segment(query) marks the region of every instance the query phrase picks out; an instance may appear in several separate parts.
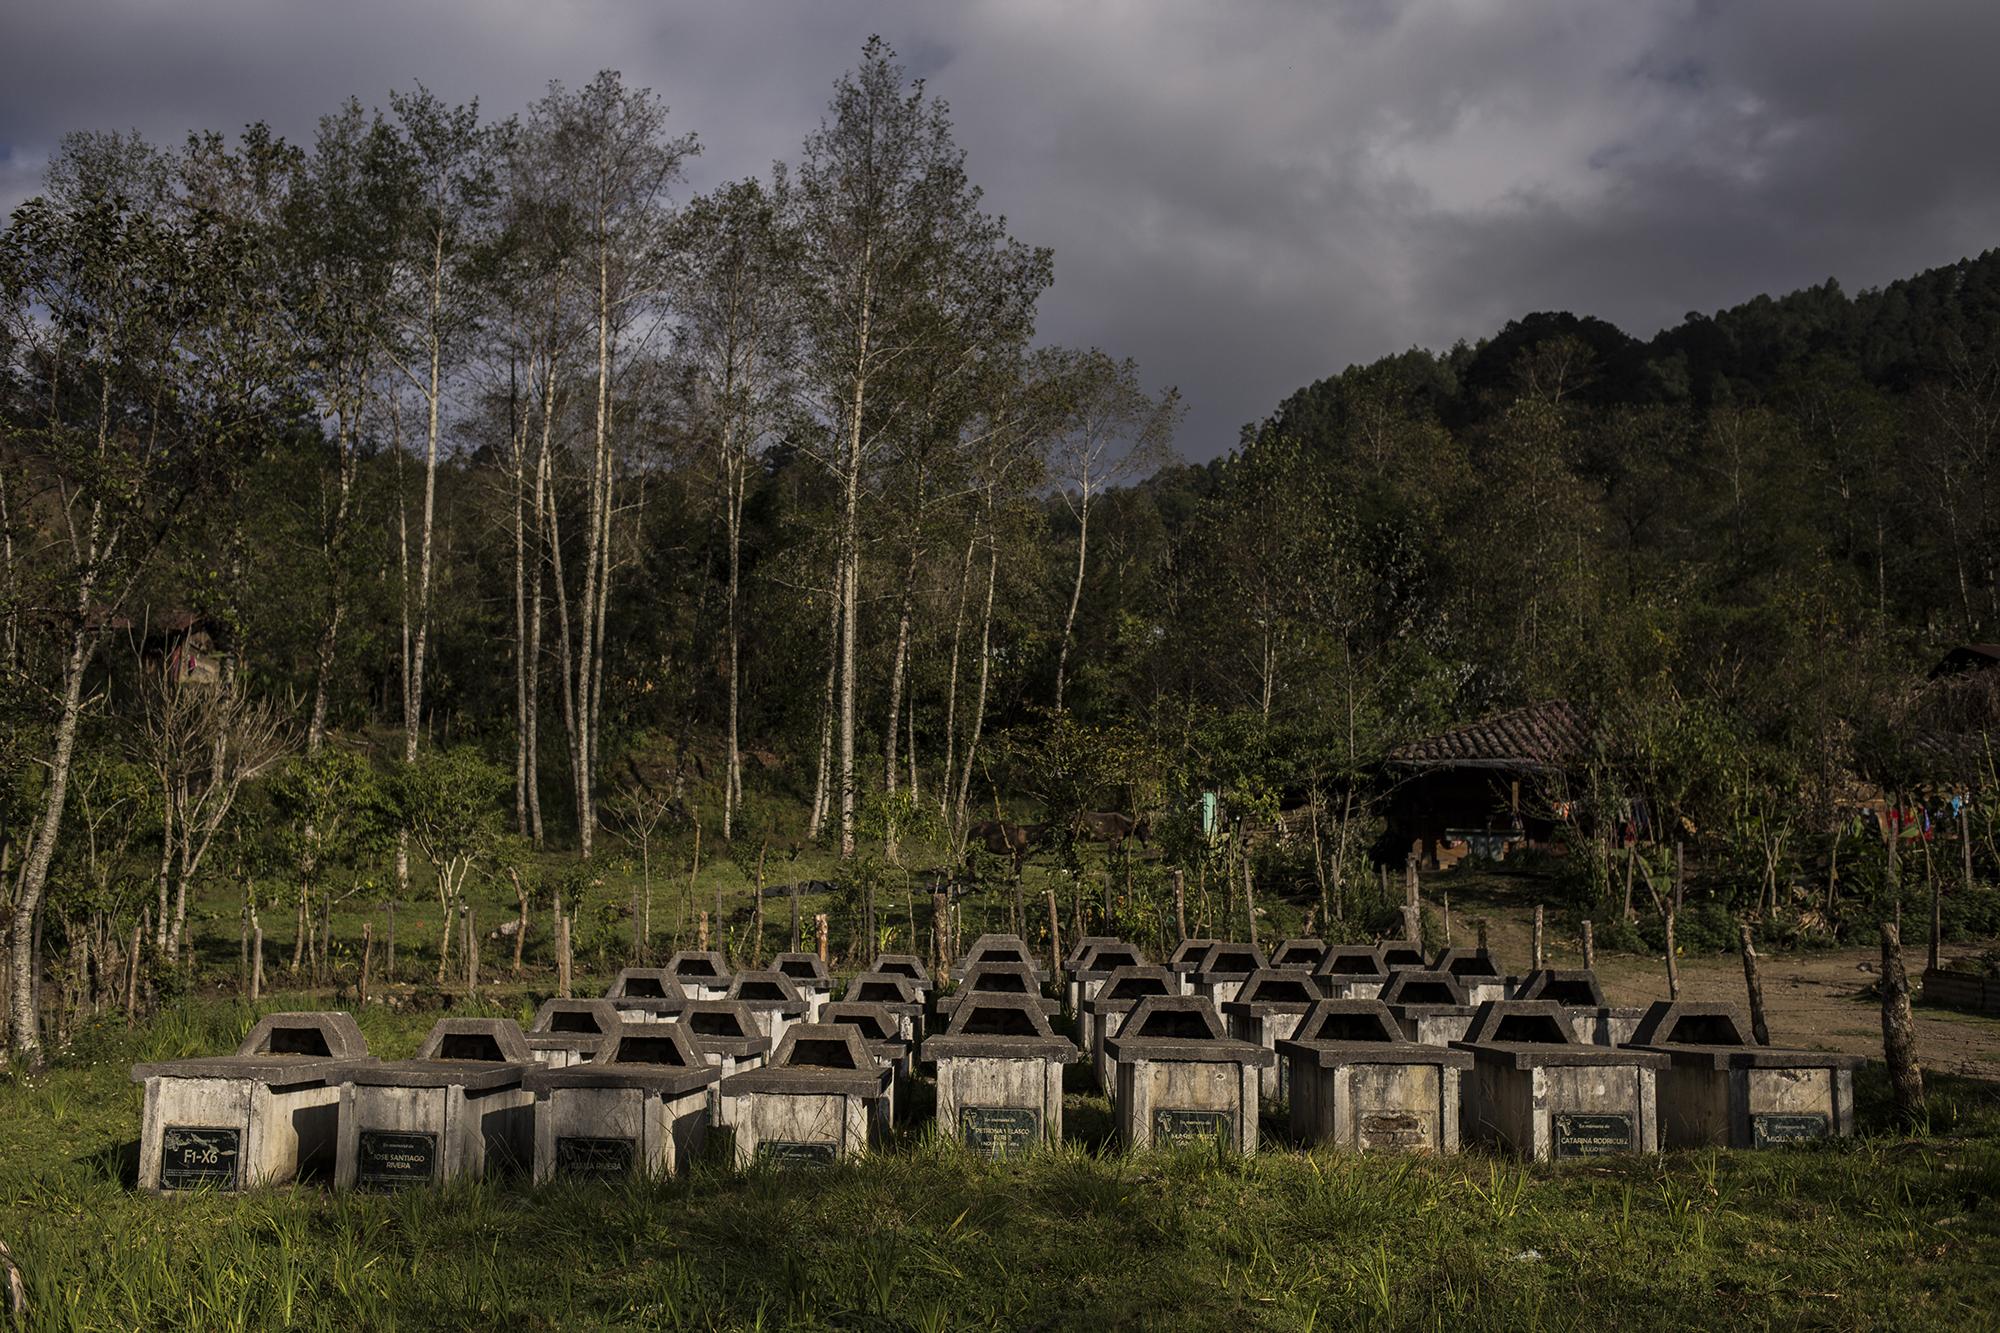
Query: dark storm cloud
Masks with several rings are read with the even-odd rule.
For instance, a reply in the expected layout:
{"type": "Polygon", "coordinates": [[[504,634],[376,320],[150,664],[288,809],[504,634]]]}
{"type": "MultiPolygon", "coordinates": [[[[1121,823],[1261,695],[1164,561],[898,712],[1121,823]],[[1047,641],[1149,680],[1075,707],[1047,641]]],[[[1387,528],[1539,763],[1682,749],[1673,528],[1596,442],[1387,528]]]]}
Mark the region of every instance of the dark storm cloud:
{"type": "Polygon", "coordinates": [[[1835,277],[1854,289],[1984,249],[2000,237],[2000,171],[1985,62],[2000,48],[2000,7],[1985,0],[1765,0],[1761,3],[1349,0],[1345,3],[999,0],[957,5],[828,2],[688,4],[425,0],[270,3],[72,1],[16,8],[0,31],[0,206],[26,198],[64,130],[137,128],[160,141],[262,118],[295,137],[350,93],[372,104],[415,81],[502,114],[521,109],[552,77],[576,85],[607,65],[659,90],[707,148],[692,181],[700,187],[792,155],[869,32],[880,32],[953,108],[974,176],[1020,237],[1055,248],[1058,284],[1044,304],[1042,336],[1135,355],[1155,382],[1180,384],[1192,407],[1181,449],[1206,458],[1298,384],[1416,342],[1439,347],[1535,308],[1593,312],[1642,335],[1695,310],[1835,277]]]}

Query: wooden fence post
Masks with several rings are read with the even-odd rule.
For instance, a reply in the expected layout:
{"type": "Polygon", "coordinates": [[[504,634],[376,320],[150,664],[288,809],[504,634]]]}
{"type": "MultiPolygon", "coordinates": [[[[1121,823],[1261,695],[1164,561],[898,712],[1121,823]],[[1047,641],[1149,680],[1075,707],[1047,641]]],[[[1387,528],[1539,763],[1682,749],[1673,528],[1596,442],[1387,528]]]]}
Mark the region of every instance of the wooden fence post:
{"type": "Polygon", "coordinates": [[[357,1006],[365,1006],[367,1002],[372,961],[372,922],[364,922],[363,933],[363,950],[357,994],[357,1006]]]}
{"type": "Polygon", "coordinates": [[[1746,921],[1739,924],[1739,938],[1754,1040],[1761,1045],[1769,1045],[1770,1041],[1758,962],[1751,927],[1746,921]]]}
{"type": "Polygon", "coordinates": [[[1582,930],[1582,956],[1584,970],[1594,970],[1595,963],[1594,946],[1594,934],[1593,921],[1586,919],[1581,922],[1582,930]]]}
{"type": "Polygon", "coordinates": [[[1172,873],[1173,894],[1176,925],[1179,940],[1187,938],[1185,880],[1184,871],[1176,867],[1172,873]]]}
{"type": "Polygon", "coordinates": [[[1675,924],[1677,915],[1669,910],[1665,916],[1666,967],[1668,978],[1670,1000],[1678,1000],[1680,993],[1680,985],[1676,953],[1675,924]]]}
{"type": "Polygon", "coordinates": [[[1050,933],[1051,977],[1060,973],[1062,965],[1062,956],[1060,938],[1060,929],[1055,894],[1052,887],[1045,890],[1045,895],[1050,933]]]}
{"type": "Polygon", "coordinates": [[[824,913],[818,913],[814,918],[817,935],[817,952],[822,963],[829,963],[829,937],[828,916],[824,913]]]}
{"type": "Polygon", "coordinates": [[[1545,910],[1543,904],[1537,903],[1534,910],[1532,951],[1533,969],[1542,970],[1545,966],[1545,951],[1544,946],[1545,910]]]}

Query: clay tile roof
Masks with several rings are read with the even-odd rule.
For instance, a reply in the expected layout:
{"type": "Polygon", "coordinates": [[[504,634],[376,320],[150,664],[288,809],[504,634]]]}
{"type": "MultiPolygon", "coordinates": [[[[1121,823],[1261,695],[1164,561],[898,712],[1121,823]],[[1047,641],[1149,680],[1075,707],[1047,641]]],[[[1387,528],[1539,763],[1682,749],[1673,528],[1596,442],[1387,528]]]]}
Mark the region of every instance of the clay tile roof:
{"type": "Polygon", "coordinates": [[[1551,769],[1564,767],[1582,758],[1589,746],[1589,731],[1578,709],[1565,700],[1553,700],[1518,708],[1487,719],[1407,743],[1389,752],[1389,764],[1409,768],[1485,767],[1527,769],[1551,769]]]}

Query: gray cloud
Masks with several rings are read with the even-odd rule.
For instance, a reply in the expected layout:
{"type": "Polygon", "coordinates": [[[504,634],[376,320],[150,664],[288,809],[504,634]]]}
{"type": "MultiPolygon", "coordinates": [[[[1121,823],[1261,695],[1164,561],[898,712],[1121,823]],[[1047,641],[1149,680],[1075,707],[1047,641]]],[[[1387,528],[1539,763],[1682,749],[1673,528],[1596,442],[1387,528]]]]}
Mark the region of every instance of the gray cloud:
{"type": "Polygon", "coordinates": [[[261,119],[296,137],[350,93],[372,104],[414,81],[503,114],[523,107],[552,78],[578,84],[606,65],[659,90],[706,146],[693,185],[754,173],[793,153],[869,32],[880,32],[953,108],[974,176],[1020,237],[1055,248],[1058,283],[1043,305],[1042,336],[1136,356],[1156,383],[1179,383],[1191,405],[1182,452],[1208,458],[1298,384],[1417,342],[1438,347],[1535,308],[1597,313],[1642,336],[1682,315],[1836,276],[1854,289],[1976,252],[2000,238],[2000,181],[1986,64],[2000,45],[2000,7],[1983,0],[1772,0],[1739,6],[1680,0],[1585,6],[1569,0],[1254,0],[1079,4],[1064,0],[644,4],[634,0],[178,0],[71,0],[15,9],[0,41],[0,208],[25,199],[63,131],[136,127],[159,141],[261,119]]]}

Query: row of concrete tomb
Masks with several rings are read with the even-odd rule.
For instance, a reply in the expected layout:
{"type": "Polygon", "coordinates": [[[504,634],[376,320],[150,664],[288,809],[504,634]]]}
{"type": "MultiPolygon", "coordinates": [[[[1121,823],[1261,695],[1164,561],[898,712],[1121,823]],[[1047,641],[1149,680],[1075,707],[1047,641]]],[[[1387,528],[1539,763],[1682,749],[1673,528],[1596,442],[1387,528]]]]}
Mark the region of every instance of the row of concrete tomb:
{"type": "Polygon", "coordinates": [[[779,954],[770,968],[733,972],[719,953],[681,952],[665,968],[623,970],[601,999],[549,999],[525,1033],[510,1019],[442,1018],[413,1060],[374,1059],[348,1013],[287,1013],[262,1018],[232,1055],[135,1066],[145,1091],[139,1175],[141,1189],[240,1188],[319,1176],[342,1188],[383,1189],[524,1170],[534,1178],[678,1172],[711,1149],[740,1165],[822,1163],[864,1154],[895,1126],[921,1066],[933,1069],[937,1128],[982,1155],[1010,1155],[1062,1140],[1064,1067],[1087,1059],[1129,1149],[1197,1140],[1255,1153],[1262,1107],[1283,1105],[1293,1140],[1354,1151],[1453,1152],[1472,1141],[1536,1160],[1697,1146],[1749,1147],[1852,1132],[1854,1056],[1757,1045],[1732,1006],[1663,1001],[1642,1009],[1609,1006],[1592,972],[1547,969],[1506,977],[1486,951],[1449,949],[1428,963],[1416,945],[1343,946],[1288,939],[1270,954],[1231,941],[1185,940],[1163,966],[1124,941],[1089,936],[1068,954],[1055,987],[1018,936],[982,935],[938,987],[918,957],[884,954],[833,998],[835,982],[816,954],[779,954]],[[1075,1040],[1052,1026],[1066,1012],[1075,1040]]]}

